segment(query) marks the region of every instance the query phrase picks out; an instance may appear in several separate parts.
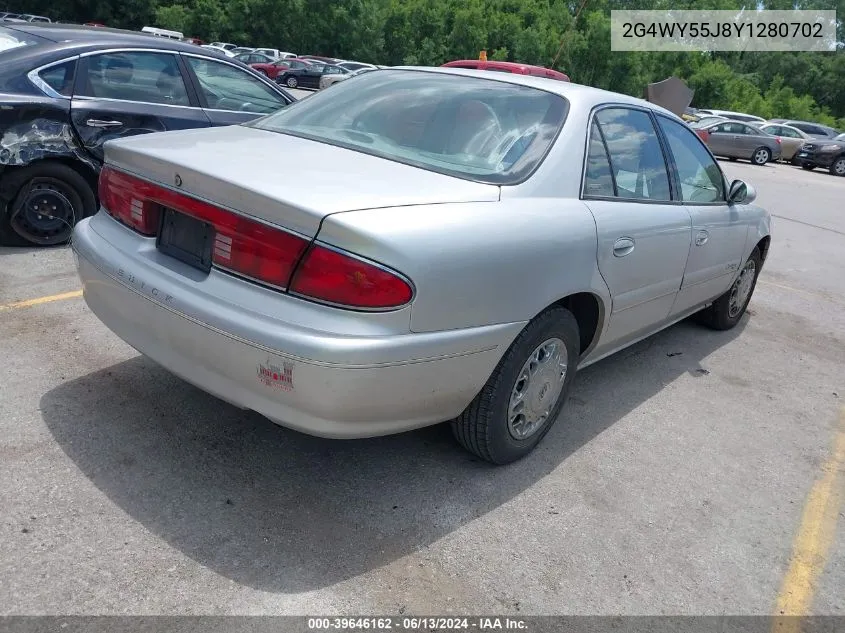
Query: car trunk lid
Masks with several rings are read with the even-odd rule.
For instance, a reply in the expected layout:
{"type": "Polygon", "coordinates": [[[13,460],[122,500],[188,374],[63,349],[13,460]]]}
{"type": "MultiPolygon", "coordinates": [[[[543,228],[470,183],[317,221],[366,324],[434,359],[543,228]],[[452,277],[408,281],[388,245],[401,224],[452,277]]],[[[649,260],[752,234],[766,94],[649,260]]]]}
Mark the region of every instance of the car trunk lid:
{"type": "Polygon", "coordinates": [[[410,207],[427,204],[498,201],[500,192],[498,186],[472,182],[347,149],[288,135],[242,126],[187,130],[139,136],[108,142],[105,147],[106,163],[182,192],[312,237],[316,234],[323,218],[332,213],[384,207],[410,207]]]}

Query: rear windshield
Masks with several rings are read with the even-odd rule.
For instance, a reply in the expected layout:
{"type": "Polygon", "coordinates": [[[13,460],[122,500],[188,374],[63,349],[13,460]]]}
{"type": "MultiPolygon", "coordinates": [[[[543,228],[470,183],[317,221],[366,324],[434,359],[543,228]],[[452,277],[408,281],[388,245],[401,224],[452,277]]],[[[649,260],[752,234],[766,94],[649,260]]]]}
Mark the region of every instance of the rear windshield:
{"type": "Polygon", "coordinates": [[[37,44],[44,41],[42,38],[4,27],[0,26],[0,55],[7,51],[23,47],[37,44]]]}
{"type": "Polygon", "coordinates": [[[426,169],[475,181],[503,185],[516,183],[528,177],[543,160],[565,119],[569,103],[562,97],[539,89],[492,80],[409,70],[379,70],[359,75],[339,84],[330,91],[317,93],[275,113],[247,125],[340,146],[426,169]]]}

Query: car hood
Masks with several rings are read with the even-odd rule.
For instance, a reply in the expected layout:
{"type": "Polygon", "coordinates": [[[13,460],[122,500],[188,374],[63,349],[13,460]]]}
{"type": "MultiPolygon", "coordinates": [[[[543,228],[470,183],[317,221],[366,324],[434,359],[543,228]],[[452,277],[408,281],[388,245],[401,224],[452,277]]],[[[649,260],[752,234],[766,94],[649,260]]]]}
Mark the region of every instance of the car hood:
{"type": "Polygon", "coordinates": [[[147,134],[107,142],[104,146],[106,162],[148,179],[179,189],[184,192],[312,236],[316,234],[322,219],[332,213],[387,207],[409,207],[425,204],[498,201],[500,194],[499,186],[472,182],[347,149],[279,133],[242,126],[230,126],[147,134]]]}

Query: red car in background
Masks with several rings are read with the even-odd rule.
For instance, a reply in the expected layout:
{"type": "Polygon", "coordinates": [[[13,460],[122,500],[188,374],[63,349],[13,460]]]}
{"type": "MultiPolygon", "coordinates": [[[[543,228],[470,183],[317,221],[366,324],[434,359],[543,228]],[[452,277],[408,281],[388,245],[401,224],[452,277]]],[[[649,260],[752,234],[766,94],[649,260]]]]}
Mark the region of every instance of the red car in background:
{"type": "Polygon", "coordinates": [[[276,80],[278,76],[290,69],[293,70],[301,69],[314,63],[310,60],[306,59],[292,58],[288,58],[269,63],[256,63],[250,64],[250,67],[265,75],[272,80],[276,80]]]}
{"type": "Polygon", "coordinates": [[[474,60],[455,60],[442,65],[442,67],[474,69],[544,77],[557,80],[569,82],[569,77],[563,73],[543,67],[513,62],[474,60]]]}

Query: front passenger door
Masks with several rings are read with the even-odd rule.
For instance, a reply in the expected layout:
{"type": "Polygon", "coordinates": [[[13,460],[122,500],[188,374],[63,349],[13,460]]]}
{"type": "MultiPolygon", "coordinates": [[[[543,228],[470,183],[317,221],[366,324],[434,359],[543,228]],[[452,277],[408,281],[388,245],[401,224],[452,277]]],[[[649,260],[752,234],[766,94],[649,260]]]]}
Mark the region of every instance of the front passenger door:
{"type": "Polygon", "coordinates": [[[71,109],[71,117],[74,128],[88,151],[99,161],[103,160],[103,143],[109,140],[147,133],[209,126],[209,120],[199,107],[194,93],[185,82],[178,55],[170,52],[114,51],[83,57],[79,60],[71,109]]]}
{"type": "Polygon", "coordinates": [[[228,63],[194,55],[184,54],[183,57],[186,62],[207,116],[213,125],[218,126],[240,124],[279,110],[290,103],[281,93],[274,90],[263,81],[249,72],[228,63]]]}
{"type": "Polygon", "coordinates": [[[682,282],[690,246],[691,218],[685,206],[674,202],[665,158],[650,114],[647,110],[624,106],[612,106],[600,110],[594,115],[591,126],[582,198],[594,216],[598,241],[598,268],[610,291],[612,303],[608,326],[602,338],[601,349],[606,352],[649,334],[666,322],[682,282]]]}
{"type": "Polygon", "coordinates": [[[658,114],[657,120],[667,142],[671,165],[679,185],[680,195],[692,219],[692,241],[681,288],[671,313],[678,316],[723,294],[730,286],[740,266],[749,226],[740,207],[733,207],[727,203],[724,175],[718,165],[697,136],[685,125],[658,114]]]}

